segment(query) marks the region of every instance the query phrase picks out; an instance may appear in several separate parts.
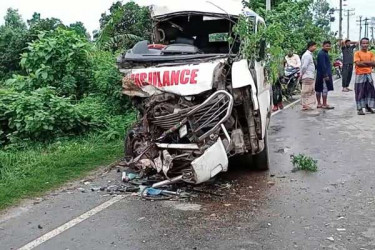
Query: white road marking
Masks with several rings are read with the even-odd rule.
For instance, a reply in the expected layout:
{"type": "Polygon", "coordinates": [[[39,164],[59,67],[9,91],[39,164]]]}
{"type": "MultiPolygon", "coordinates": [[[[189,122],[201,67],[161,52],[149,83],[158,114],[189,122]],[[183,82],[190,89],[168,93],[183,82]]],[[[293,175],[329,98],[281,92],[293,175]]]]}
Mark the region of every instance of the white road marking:
{"type": "Polygon", "coordinates": [[[273,116],[283,111],[284,110],[285,110],[293,106],[297,103],[300,102],[300,99],[297,99],[297,100],[291,103],[284,107],[284,109],[276,111],[277,112],[272,113],[272,117],[273,116]]]}
{"type": "Polygon", "coordinates": [[[96,214],[102,211],[110,206],[128,196],[125,195],[119,195],[107,201],[96,207],[81,215],[64,224],[57,228],[51,231],[32,241],[19,249],[20,250],[30,250],[35,248],[43,243],[60,234],[78,224],[96,214]]]}
{"type": "MultiPolygon", "coordinates": [[[[285,110],[293,106],[302,100],[300,98],[295,101],[284,107],[284,109],[276,111],[277,112],[272,113],[271,117],[272,116],[273,116],[283,111],[284,110],[285,110]]],[[[333,81],[333,85],[334,84],[338,81],[342,79],[340,78],[341,79],[337,79],[333,81]]]]}

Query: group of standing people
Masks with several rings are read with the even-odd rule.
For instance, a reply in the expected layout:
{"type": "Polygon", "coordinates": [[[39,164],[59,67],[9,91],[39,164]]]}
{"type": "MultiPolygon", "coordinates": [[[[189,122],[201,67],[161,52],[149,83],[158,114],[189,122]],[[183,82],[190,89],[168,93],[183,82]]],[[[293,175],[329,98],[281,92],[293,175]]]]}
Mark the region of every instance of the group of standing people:
{"type": "MultiPolygon", "coordinates": [[[[314,62],[313,55],[317,48],[317,44],[313,42],[308,43],[306,52],[303,54],[301,62],[301,71],[302,87],[301,96],[302,110],[305,111],[315,109],[315,107],[323,109],[334,109],[334,107],[328,104],[328,92],[334,90],[332,75],[332,70],[331,61],[329,57],[329,52],[331,49],[331,41],[325,41],[317,57],[317,63],[314,62]]],[[[375,67],[375,56],[369,49],[369,38],[363,38],[360,42],[360,49],[354,53],[357,44],[347,40],[342,48],[343,56],[343,77],[342,82],[343,92],[348,92],[352,90],[349,87],[351,81],[354,63],[355,67],[355,98],[357,106],[358,115],[365,115],[365,111],[375,114],[375,90],[372,75],[372,68],[375,67]]]]}
{"type": "Polygon", "coordinates": [[[305,111],[314,109],[315,107],[325,109],[334,109],[334,107],[328,104],[328,92],[333,90],[333,84],[331,62],[328,54],[331,49],[331,41],[325,41],[322,48],[319,52],[317,58],[317,62],[316,67],[313,58],[313,53],[317,48],[317,44],[314,42],[309,42],[307,46],[308,47],[302,58],[301,72],[302,86],[301,96],[302,108],[305,111]]]}

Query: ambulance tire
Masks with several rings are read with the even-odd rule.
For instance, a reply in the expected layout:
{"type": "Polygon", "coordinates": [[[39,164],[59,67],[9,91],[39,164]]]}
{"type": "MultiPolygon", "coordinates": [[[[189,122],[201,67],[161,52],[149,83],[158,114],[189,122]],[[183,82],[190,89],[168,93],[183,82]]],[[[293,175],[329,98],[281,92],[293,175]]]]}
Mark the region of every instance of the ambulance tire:
{"type": "Polygon", "coordinates": [[[264,138],[264,147],[263,151],[256,155],[253,155],[252,158],[253,168],[256,170],[260,171],[264,171],[269,170],[270,163],[269,158],[268,138],[268,137],[267,132],[264,138]]]}

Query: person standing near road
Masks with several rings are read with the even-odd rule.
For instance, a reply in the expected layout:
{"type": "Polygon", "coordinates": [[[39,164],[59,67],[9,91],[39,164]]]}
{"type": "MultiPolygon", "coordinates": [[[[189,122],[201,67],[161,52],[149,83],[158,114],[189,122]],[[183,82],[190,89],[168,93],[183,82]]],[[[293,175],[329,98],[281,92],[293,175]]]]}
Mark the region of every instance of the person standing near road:
{"type": "Polygon", "coordinates": [[[358,111],[358,115],[365,115],[364,109],[371,113],[375,113],[373,109],[375,106],[375,91],[374,84],[372,76],[372,68],[375,67],[375,57],[373,53],[368,50],[369,46],[369,38],[362,38],[360,42],[361,50],[356,52],[354,56],[355,70],[356,75],[355,80],[355,97],[358,111]]]}
{"type": "Polygon", "coordinates": [[[343,92],[347,92],[352,91],[349,87],[352,78],[353,68],[354,49],[355,49],[358,43],[356,42],[351,42],[350,40],[346,40],[342,48],[343,59],[342,80],[342,85],[343,89],[342,90],[343,92]]]}
{"type": "Polygon", "coordinates": [[[334,109],[333,106],[328,105],[327,101],[328,97],[328,92],[334,90],[333,85],[332,73],[331,62],[328,54],[331,49],[331,41],[323,41],[323,48],[319,52],[317,58],[317,75],[315,84],[315,88],[317,101],[317,107],[324,109],[334,109]],[[322,98],[323,104],[321,101],[322,98]]]}
{"type": "Polygon", "coordinates": [[[302,57],[301,76],[302,82],[301,99],[302,109],[303,111],[315,109],[316,105],[316,96],[314,82],[315,84],[315,66],[313,58],[313,53],[317,47],[315,42],[309,42],[307,46],[307,50],[302,57]]]}

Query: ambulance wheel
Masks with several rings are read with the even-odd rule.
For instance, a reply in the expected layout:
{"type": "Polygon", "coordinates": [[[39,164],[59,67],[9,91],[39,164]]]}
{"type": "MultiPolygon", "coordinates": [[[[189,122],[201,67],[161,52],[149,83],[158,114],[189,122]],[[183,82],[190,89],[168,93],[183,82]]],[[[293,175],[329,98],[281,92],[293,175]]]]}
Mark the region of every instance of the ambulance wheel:
{"type": "Polygon", "coordinates": [[[261,171],[265,171],[268,170],[270,165],[269,156],[268,140],[267,131],[266,134],[264,138],[264,147],[263,151],[256,155],[253,155],[252,157],[254,169],[261,171]]]}

